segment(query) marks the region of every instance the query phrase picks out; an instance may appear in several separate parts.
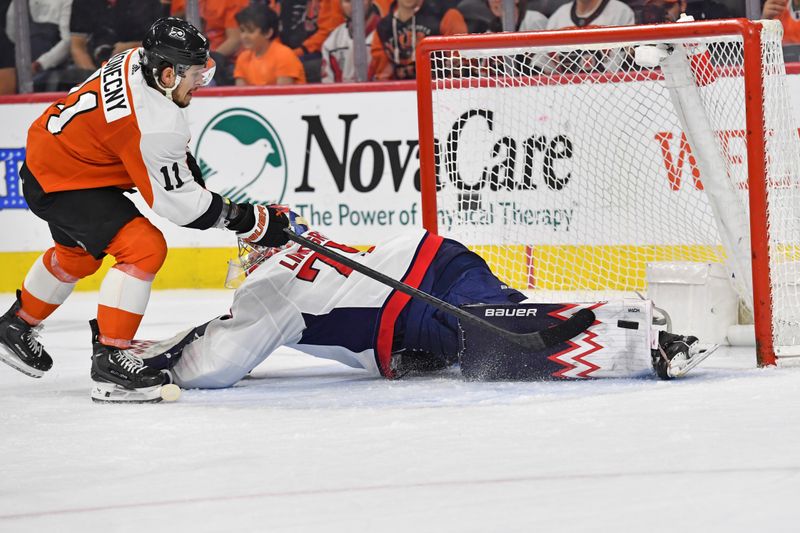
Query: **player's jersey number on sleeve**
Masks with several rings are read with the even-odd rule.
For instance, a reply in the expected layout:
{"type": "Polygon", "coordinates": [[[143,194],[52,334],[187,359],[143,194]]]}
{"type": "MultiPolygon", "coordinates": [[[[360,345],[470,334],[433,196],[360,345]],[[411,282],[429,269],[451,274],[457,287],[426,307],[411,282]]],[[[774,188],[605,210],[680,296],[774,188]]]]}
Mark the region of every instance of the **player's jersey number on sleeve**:
{"type": "Polygon", "coordinates": [[[185,184],[180,178],[179,173],[179,166],[177,162],[172,164],[172,172],[174,176],[174,184],[167,166],[163,166],[159,169],[164,178],[165,186],[165,191],[170,191],[179,188],[185,184]]]}
{"type": "Polygon", "coordinates": [[[84,113],[89,112],[98,107],[98,97],[96,92],[88,91],[80,95],[80,96],[74,104],[65,107],[63,104],[57,104],[58,112],[50,115],[47,121],[47,130],[54,135],[60,134],[67,125],[77,116],[84,113]]]}

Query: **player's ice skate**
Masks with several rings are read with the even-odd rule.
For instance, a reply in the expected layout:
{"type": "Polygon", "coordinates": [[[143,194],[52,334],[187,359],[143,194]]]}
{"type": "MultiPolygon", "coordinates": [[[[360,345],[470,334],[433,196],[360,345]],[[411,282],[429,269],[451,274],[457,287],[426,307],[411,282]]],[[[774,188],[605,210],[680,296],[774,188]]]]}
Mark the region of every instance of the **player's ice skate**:
{"type": "Polygon", "coordinates": [[[653,366],[658,376],[662,379],[669,379],[682,377],[717,350],[719,344],[702,346],[696,337],[672,334],[665,331],[660,331],[658,341],[658,349],[653,350],[653,366]]]}
{"type": "MultiPolygon", "coordinates": [[[[165,383],[165,377],[163,373],[145,366],[141,359],[128,351],[101,344],[98,340],[98,326],[96,320],[91,320],[90,324],[93,336],[93,350],[91,374],[94,384],[91,395],[93,400],[97,402],[114,403],[143,403],[158,402],[162,400],[162,387],[165,383]]],[[[172,391],[168,391],[167,397],[175,396],[172,391]]]]}
{"type": "Polygon", "coordinates": [[[20,291],[17,291],[17,299],[11,307],[0,319],[0,360],[22,373],[35,378],[39,378],[52,367],[53,361],[38,339],[40,328],[31,326],[16,314],[20,307],[20,291]]]}

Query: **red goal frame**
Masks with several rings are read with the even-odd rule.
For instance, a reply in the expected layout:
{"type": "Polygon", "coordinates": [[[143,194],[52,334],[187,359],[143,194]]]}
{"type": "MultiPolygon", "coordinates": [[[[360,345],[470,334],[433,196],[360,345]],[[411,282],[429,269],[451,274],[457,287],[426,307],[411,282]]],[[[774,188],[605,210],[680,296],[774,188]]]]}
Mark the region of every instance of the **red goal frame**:
{"type": "Polygon", "coordinates": [[[495,49],[537,46],[577,45],[649,40],[664,41],[696,37],[741,36],[743,40],[743,56],[746,128],[745,135],[748,157],[747,173],[749,190],[754,314],[757,362],[759,366],[776,365],[772,331],[772,298],[770,287],[769,241],[767,231],[767,201],[761,41],[762,24],[744,18],[700,22],[561,30],[520,33],[503,33],[424,38],[418,45],[416,52],[420,166],[423,227],[433,233],[438,233],[435,175],[431,65],[431,52],[458,49],[495,49]]]}

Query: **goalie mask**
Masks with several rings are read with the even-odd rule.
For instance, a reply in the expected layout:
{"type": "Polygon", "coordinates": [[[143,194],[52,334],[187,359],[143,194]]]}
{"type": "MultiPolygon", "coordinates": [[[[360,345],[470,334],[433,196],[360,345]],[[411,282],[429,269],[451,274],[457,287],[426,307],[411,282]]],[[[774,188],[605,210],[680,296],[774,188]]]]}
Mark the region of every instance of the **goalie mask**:
{"type": "MultiPolygon", "coordinates": [[[[255,245],[245,241],[240,237],[238,241],[238,258],[228,262],[228,271],[225,283],[225,288],[238,288],[251,273],[267,259],[280,252],[295,245],[291,239],[282,246],[276,247],[267,247],[255,245]]],[[[292,211],[288,206],[279,204],[272,204],[267,207],[286,217],[289,222],[289,227],[296,234],[301,235],[309,229],[308,221],[303,217],[292,211]]]]}
{"type": "Polygon", "coordinates": [[[250,244],[239,238],[238,241],[238,257],[228,262],[228,269],[224,286],[231,289],[235,289],[242,285],[247,277],[267,259],[292,245],[292,242],[288,243],[282,247],[263,247],[250,244]]]}
{"type": "Polygon", "coordinates": [[[207,85],[214,78],[215,64],[209,56],[209,41],[196,27],[182,19],[174,17],[166,17],[158,20],[151,26],[143,40],[143,51],[140,61],[145,78],[150,85],[163,91],[168,98],[172,99],[172,93],[186,75],[188,70],[195,65],[199,65],[203,67],[200,73],[202,77],[201,85],[207,85]],[[166,87],[161,84],[160,77],[166,67],[175,68],[176,80],[172,87],[166,87]]]}

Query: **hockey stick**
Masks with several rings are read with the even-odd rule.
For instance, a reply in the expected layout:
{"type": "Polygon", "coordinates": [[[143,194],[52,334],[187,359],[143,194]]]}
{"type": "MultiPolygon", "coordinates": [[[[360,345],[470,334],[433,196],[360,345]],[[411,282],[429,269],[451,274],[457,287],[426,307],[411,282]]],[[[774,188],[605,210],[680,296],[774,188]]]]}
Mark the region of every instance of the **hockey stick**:
{"type": "Polygon", "coordinates": [[[392,278],[294,232],[291,228],[284,228],[290,240],[329,258],[389,287],[426,303],[465,322],[471,323],[526,348],[538,351],[559,344],[576,336],[587,329],[595,320],[595,314],[590,309],[581,309],[564,322],[536,332],[526,333],[516,333],[501,328],[485,320],[431,295],[392,278]]]}

